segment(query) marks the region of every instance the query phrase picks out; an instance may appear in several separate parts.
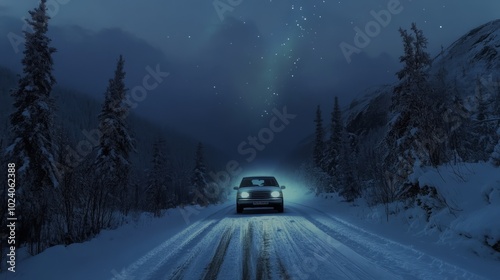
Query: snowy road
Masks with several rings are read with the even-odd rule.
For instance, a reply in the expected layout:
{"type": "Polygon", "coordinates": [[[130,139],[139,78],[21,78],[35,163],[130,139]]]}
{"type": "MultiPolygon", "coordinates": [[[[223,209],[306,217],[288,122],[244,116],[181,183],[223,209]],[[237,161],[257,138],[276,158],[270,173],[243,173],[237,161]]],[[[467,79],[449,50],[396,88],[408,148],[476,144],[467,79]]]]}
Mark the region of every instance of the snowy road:
{"type": "Polygon", "coordinates": [[[265,209],[246,210],[243,214],[236,214],[233,206],[225,207],[204,219],[193,224],[137,260],[113,279],[117,280],[128,279],[132,280],[143,279],[481,279],[480,277],[431,256],[365,231],[337,218],[310,207],[294,203],[287,203],[284,214],[265,209]]]}

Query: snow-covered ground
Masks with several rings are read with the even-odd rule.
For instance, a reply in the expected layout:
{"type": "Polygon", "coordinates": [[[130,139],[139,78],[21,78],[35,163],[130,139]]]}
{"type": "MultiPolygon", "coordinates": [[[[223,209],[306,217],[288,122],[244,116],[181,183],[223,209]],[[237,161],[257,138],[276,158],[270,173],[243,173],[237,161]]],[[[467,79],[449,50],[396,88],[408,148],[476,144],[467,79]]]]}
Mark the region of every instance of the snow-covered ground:
{"type": "Polygon", "coordinates": [[[106,230],[102,232],[95,238],[87,242],[72,244],[66,247],[62,245],[52,247],[33,257],[28,256],[22,249],[18,251],[18,255],[25,255],[17,260],[16,273],[8,272],[0,273],[0,279],[38,279],[42,280],[49,279],[110,279],[114,278],[124,280],[129,278],[120,278],[120,273],[128,266],[149,253],[174,235],[194,225],[221,209],[221,205],[202,208],[195,206],[183,208],[170,209],[162,218],[154,218],[147,214],[130,218],[130,222],[114,230],[106,230]]]}
{"type": "Polygon", "coordinates": [[[500,261],[477,241],[474,237],[486,234],[496,238],[500,219],[498,210],[500,174],[486,164],[465,165],[469,173],[460,172],[466,180],[457,180],[450,168],[422,170],[416,175],[422,183],[435,184],[448,197],[454,208],[462,210],[454,216],[437,213],[428,224],[416,209],[411,209],[392,216],[386,221],[383,207],[369,207],[360,199],[356,205],[345,203],[336,195],[316,197],[287,181],[285,213],[263,209],[247,210],[242,214],[236,214],[233,199],[224,204],[203,208],[193,207],[169,210],[164,217],[155,219],[144,215],[115,230],[105,231],[91,241],[67,246],[55,246],[38,255],[20,260],[16,267],[16,273],[6,272],[0,274],[0,279],[113,279],[117,280],[158,279],[497,279],[500,274],[500,261]],[[473,237],[464,237],[464,231],[473,237]],[[488,194],[488,200],[483,199],[484,194],[488,194]]]}

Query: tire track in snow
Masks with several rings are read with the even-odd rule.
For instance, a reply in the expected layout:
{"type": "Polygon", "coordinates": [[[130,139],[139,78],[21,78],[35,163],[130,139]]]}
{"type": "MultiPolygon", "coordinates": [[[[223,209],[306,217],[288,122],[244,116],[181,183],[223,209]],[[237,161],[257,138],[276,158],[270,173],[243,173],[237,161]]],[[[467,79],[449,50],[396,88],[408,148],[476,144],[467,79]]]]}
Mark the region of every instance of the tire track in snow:
{"type": "Polygon", "coordinates": [[[272,240],[278,240],[274,243],[279,245],[275,253],[278,259],[275,263],[282,263],[281,267],[275,270],[286,272],[285,276],[281,273],[280,277],[284,277],[295,279],[400,279],[391,272],[375,265],[370,261],[343,244],[337,241],[327,242],[328,234],[314,225],[301,215],[297,215],[297,211],[291,207],[289,213],[292,215],[279,220],[274,226],[272,240]]]}
{"type": "Polygon", "coordinates": [[[484,279],[478,275],[464,270],[451,264],[413,248],[382,237],[358,227],[343,220],[330,215],[310,206],[304,205],[297,203],[292,203],[298,206],[313,210],[321,215],[312,215],[307,211],[297,209],[306,219],[334,239],[338,241],[372,261],[379,266],[390,270],[408,279],[484,279]]]}
{"type": "Polygon", "coordinates": [[[137,263],[132,266],[133,272],[124,274],[127,277],[131,279],[163,279],[166,273],[160,270],[166,263],[172,259],[178,258],[185,254],[184,249],[192,244],[196,244],[199,240],[203,239],[204,234],[211,230],[213,225],[217,223],[216,221],[211,221],[198,228],[198,230],[188,234],[188,238],[186,239],[181,236],[176,238],[170,239],[158,247],[154,251],[149,253],[146,257],[142,259],[137,263]]]}
{"type": "Polygon", "coordinates": [[[211,260],[209,265],[206,269],[207,271],[203,278],[205,280],[211,280],[216,279],[225,256],[233,234],[234,224],[225,230],[221,239],[218,245],[215,253],[211,260]]]}
{"type": "Polygon", "coordinates": [[[261,246],[260,245],[259,255],[257,259],[257,264],[256,268],[257,274],[257,280],[265,280],[270,279],[270,272],[271,274],[270,266],[269,257],[270,259],[269,253],[270,241],[269,232],[270,231],[266,230],[265,224],[263,224],[261,246]]]}
{"type": "Polygon", "coordinates": [[[184,230],[178,233],[155,248],[125,269],[123,273],[121,274],[124,279],[161,279],[165,278],[165,272],[161,270],[170,260],[180,257],[185,254],[184,249],[190,247],[190,245],[198,243],[198,241],[202,239],[206,233],[212,230],[212,227],[219,223],[221,221],[213,220],[208,220],[223,213],[227,213],[228,209],[233,207],[228,206],[208,216],[202,220],[196,222],[184,230]]]}
{"type": "Polygon", "coordinates": [[[277,258],[279,269],[280,276],[282,280],[290,280],[291,278],[286,269],[283,263],[283,262],[279,256],[277,258]]]}
{"type": "Polygon", "coordinates": [[[252,275],[250,267],[252,266],[251,263],[251,249],[253,242],[253,232],[254,224],[252,220],[250,220],[250,222],[246,225],[244,230],[241,236],[242,237],[240,241],[243,245],[243,249],[242,251],[243,255],[242,262],[242,279],[245,280],[250,280],[252,279],[252,275]]]}
{"type": "MultiPolygon", "coordinates": [[[[311,244],[309,233],[306,234],[303,229],[298,224],[305,222],[301,217],[288,218],[288,216],[285,220],[274,225],[276,229],[274,232],[278,233],[282,236],[275,235],[274,238],[280,240],[281,246],[276,252],[276,256],[280,259],[282,266],[282,271],[292,279],[315,279],[320,276],[316,275],[317,269],[308,263],[312,258],[313,253],[312,242],[311,244]]],[[[344,272],[343,269],[338,269],[335,274],[329,275],[335,279],[351,279],[349,274],[344,272]]],[[[331,266],[333,267],[338,266],[338,261],[331,266]]],[[[336,258],[332,257],[329,259],[333,260],[336,258]]]]}
{"type": "Polygon", "coordinates": [[[292,224],[295,223],[295,219],[288,217],[284,217],[272,225],[273,239],[279,242],[274,248],[274,253],[279,265],[281,274],[288,275],[288,279],[307,279],[305,275],[301,272],[300,264],[302,260],[299,256],[303,256],[304,252],[297,243],[298,240],[293,233],[293,228],[292,224]]]}
{"type": "Polygon", "coordinates": [[[184,275],[185,270],[187,269],[193,260],[197,255],[197,254],[192,253],[183,263],[176,268],[174,272],[172,272],[170,277],[167,279],[174,280],[182,280],[184,275]]]}

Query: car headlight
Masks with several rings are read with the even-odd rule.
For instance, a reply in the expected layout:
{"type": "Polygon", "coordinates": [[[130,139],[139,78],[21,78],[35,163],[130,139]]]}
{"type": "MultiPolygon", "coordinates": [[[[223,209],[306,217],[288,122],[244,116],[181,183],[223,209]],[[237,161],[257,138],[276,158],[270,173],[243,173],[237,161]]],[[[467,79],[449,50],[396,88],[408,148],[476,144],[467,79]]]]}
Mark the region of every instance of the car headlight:
{"type": "Polygon", "coordinates": [[[247,192],[241,192],[240,195],[241,198],[247,198],[251,195],[247,192]]]}
{"type": "Polygon", "coordinates": [[[282,194],[278,191],[274,191],[272,192],[271,193],[271,197],[275,197],[274,198],[282,196],[280,195],[282,194]]]}

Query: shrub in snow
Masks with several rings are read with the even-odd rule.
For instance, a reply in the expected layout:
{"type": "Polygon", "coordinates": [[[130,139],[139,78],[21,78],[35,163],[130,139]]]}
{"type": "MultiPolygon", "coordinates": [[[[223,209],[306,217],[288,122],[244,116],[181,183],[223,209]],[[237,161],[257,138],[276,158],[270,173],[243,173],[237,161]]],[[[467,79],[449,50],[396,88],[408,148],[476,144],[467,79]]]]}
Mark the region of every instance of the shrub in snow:
{"type": "Polygon", "coordinates": [[[440,195],[435,187],[426,185],[420,187],[418,181],[414,184],[408,184],[406,188],[406,192],[401,195],[402,199],[406,199],[407,205],[406,203],[405,209],[409,209],[415,205],[419,207],[425,211],[426,215],[426,221],[429,221],[431,216],[438,211],[446,207],[445,199],[440,195]]]}

